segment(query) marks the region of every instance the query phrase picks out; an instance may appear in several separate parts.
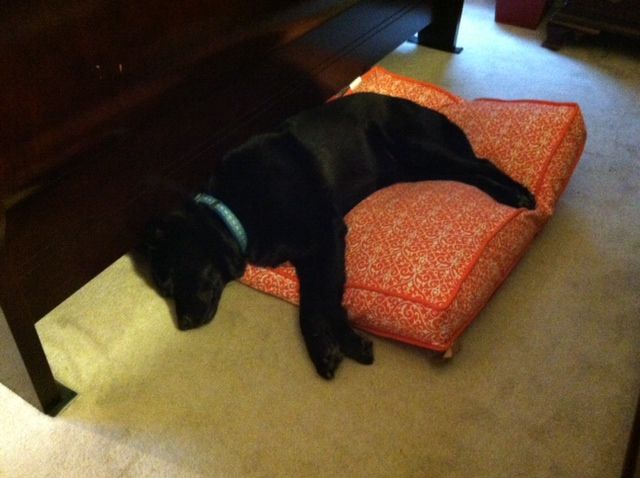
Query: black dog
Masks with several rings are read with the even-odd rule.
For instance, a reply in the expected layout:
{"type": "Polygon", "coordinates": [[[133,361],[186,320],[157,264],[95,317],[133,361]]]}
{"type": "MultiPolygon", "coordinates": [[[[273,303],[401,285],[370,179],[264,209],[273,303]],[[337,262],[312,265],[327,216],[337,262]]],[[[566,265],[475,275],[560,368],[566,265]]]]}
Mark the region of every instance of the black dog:
{"type": "Polygon", "coordinates": [[[328,379],[333,377],[343,355],[365,364],[373,363],[372,343],[352,330],[342,303],[345,274],[344,252],[346,228],[343,217],[356,204],[374,191],[397,182],[429,180],[457,180],[476,186],[500,202],[515,207],[535,208],[535,199],[527,189],[504,174],[487,160],[476,157],[464,133],[443,115],[405,100],[369,93],[362,93],[344,97],[293,117],[272,132],[255,137],[225,156],[204,191],[182,209],[152,225],[146,242],[153,278],[161,294],[175,300],[178,327],[183,330],[199,327],[213,320],[225,284],[242,276],[247,262],[262,266],[276,266],[288,260],[295,266],[300,282],[300,320],[302,332],[309,354],[319,374],[328,379]]]}

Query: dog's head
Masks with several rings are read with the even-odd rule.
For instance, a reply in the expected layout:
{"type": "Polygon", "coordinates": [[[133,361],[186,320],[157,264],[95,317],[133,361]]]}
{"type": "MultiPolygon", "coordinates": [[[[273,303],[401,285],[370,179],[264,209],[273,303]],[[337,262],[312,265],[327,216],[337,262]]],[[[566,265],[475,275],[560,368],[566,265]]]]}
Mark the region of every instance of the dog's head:
{"type": "Polygon", "coordinates": [[[243,274],[246,263],[236,244],[220,221],[213,217],[206,207],[193,203],[163,219],[152,222],[148,227],[142,250],[148,261],[152,278],[160,294],[174,300],[178,329],[185,330],[196,328],[208,323],[214,318],[223,289],[228,282],[239,277],[243,274]]]}

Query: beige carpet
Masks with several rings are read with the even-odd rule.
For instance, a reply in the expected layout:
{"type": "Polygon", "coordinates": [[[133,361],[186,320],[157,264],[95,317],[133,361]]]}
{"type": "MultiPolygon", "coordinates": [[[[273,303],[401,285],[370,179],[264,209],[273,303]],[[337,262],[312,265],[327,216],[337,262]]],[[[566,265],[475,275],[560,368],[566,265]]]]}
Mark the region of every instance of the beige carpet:
{"type": "Polygon", "coordinates": [[[405,44],[381,63],[399,73],[434,82],[466,97],[538,98],[580,102],[590,134],[585,154],[553,218],[514,273],[463,337],[463,351],[448,365],[422,350],[376,338],[376,363],[368,368],[346,360],[333,383],[318,378],[307,358],[297,329],[296,308],[235,283],[226,290],[218,316],[210,326],[185,334],[174,330],[167,305],[137,277],[128,258],[123,258],[37,325],[57,378],[80,394],[58,418],[46,418],[0,385],[0,476],[5,477],[412,477],[618,477],[640,382],[640,169],[640,57],[625,46],[590,41],[555,53],[539,47],[543,33],[494,24],[491,2],[468,1],[458,39],[465,52],[457,56],[405,44]]]}

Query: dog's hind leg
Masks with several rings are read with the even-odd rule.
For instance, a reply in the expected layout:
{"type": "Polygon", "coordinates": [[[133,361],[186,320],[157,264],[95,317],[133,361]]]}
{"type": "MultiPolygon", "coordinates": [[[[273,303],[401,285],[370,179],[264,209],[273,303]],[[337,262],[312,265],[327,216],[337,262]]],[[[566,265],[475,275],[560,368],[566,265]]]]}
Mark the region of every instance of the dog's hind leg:
{"type": "Polygon", "coordinates": [[[519,208],[536,209],[536,203],[535,197],[527,188],[504,173],[488,160],[481,158],[476,159],[481,166],[481,172],[477,173],[471,173],[467,176],[463,175],[459,180],[466,183],[473,185],[484,191],[499,202],[514,207],[519,208]]]}
{"type": "Polygon", "coordinates": [[[300,325],[307,349],[319,375],[327,379],[332,379],[344,355],[361,363],[368,364],[373,363],[372,343],[355,332],[348,322],[346,312],[342,305],[345,280],[345,270],[344,259],[346,227],[343,220],[336,217],[328,221],[320,221],[318,243],[313,253],[293,261],[300,281],[300,325]]]}
{"type": "MultiPolygon", "coordinates": [[[[370,134],[370,140],[375,141],[394,158],[395,172],[394,182],[430,180],[451,180],[460,181],[477,187],[491,196],[499,202],[515,207],[535,208],[535,200],[532,194],[522,185],[505,174],[489,161],[477,157],[472,146],[463,130],[445,116],[434,111],[413,106],[408,114],[398,116],[401,120],[396,121],[391,129],[374,128],[370,134]]],[[[386,169],[393,171],[393,166],[386,169]]]]}
{"type": "Polygon", "coordinates": [[[514,207],[525,207],[533,210],[536,205],[535,199],[528,189],[504,173],[488,160],[476,157],[470,147],[458,146],[456,151],[440,144],[435,144],[427,141],[412,140],[404,141],[397,155],[399,165],[398,176],[400,181],[440,180],[451,180],[458,181],[475,186],[491,196],[498,202],[514,207]]]}

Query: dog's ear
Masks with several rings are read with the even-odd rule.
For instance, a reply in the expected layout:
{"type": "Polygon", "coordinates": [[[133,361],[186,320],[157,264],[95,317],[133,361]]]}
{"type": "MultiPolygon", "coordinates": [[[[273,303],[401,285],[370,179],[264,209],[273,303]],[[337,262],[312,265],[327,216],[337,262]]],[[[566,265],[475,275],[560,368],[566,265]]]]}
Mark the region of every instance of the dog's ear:
{"type": "Polygon", "coordinates": [[[160,294],[165,297],[172,297],[174,289],[173,272],[172,266],[166,260],[162,251],[168,246],[166,244],[169,239],[169,224],[164,220],[156,219],[147,224],[139,250],[141,254],[145,257],[150,268],[150,274],[160,294]]]}
{"type": "Polygon", "coordinates": [[[165,265],[163,264],[153,268],[152,273],[153,279],[161,296],[168,298],[173,296],[174,292],[173,270],[165,265]]]}
{"type": "Polygon", "coordinates": [[[166,222],[159,219],[156,219],[147,224],[143,233],[141,243],[139,248],[143,255],[149,258],[166,242],[168,235],[167,226],[166,222]]]}

